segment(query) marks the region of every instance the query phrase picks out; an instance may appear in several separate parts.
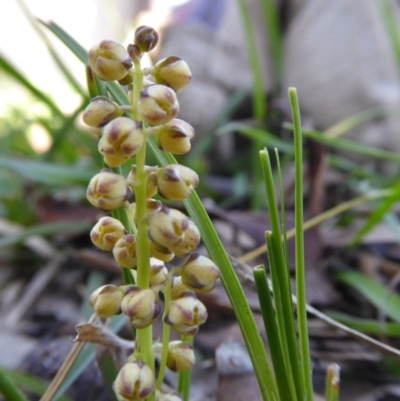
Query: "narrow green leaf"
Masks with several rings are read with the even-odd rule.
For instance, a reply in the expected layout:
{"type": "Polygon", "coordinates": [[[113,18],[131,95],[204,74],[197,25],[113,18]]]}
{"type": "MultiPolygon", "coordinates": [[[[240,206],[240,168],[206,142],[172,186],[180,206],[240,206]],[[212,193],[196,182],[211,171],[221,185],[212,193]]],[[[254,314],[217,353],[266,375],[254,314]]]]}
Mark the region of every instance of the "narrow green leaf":
{"type": "MultiPolygon", "coordinates": [[[[378,148],[374,148],[349,140],[342,138],[336,138],[328,137],[319,131],[303,130],[303,135],[316,141],[326,144],[326,145],[351,152],[359,153],[361,154],[379,159],[400,163],[400,155],[397,153],[386,151],[378,148]]],[[[283,127],[290,129],[294,128],[292,124],[285,123],[283,127]]]]}
{"type": "Polygon", "coordinates": [[[57,223],[53,223],[38,225],[28,228],[24,229],[21,233],[14,235],[9,236],[0,239],[0,249],[20,243],[29,237],[37,235],[44,236],[54,235],[63,233],[74,232],[80,232],[88,229],[93,225],[87,222],[83,222],[80,220],[78,221],[73,221],[57,223]]]}
{"type": "Polygon", "coordinates": [[[57,186],[65,186],[75,184],[87,184],[90,179],[96,174],[95,170],[88,169],[86,170],[81,167],[68,165],[63,165],[52,163],[43,162],[11,158],[0,156],[0,167],[9,169],[21,175],[25,178],[33,181],[33,182],[57,186]]]}
{"type": "Polygon", "coordinates": [[[383,312],[387,316],[391,318],[396,322],[400,322],[400,296],[393,291],[382,284],[373,280],[362,274],[354,271],[345,271],[337,274],[337,278],[341,281],[353,287],[363,294],[375,307],[383,312]]]}
{"type": "Polygon", "coordinates": [[[118,373],[118,369],[113,358],[109,349],[104,349],[100,356],[97,359],[97,363],[101,372],[103,379],[107,389],[108,393],[113,401],[119,401],[113,389],[113,384],[116,378],[118,373]]]}
{"type": "Polygon", "coordinates": [[[395,204],[399,201],[400,197],[400,180],[392,187],[393,192],[386,198],[382,200],[379,206],[377,206],[373,212],[368,218],[364,225],[355,236],[352,242],[353,246],[354,245],[360,244],[365,235],[366,235],[383,219],[386,214],[390,212],[395,204]]]}
{"type": "Polygon", "coordinates": [[[383,322],[371,319],[365,319],[359,318],[343,313],[335,311],[325,311],[325,314],[331,318],[351,328],[361,332],[376,336],[383,335],[391,337],[400,337],[400,323],[388,322],[385,321],[383,322]]]}
{"type": "Polygon", "coordinates": [[[50,97],[40,90],[35,86],[27,79],[8,61],[0,55],[0,69],[2,70],[25,88],[29,92],[36,98],[42,102],[47,105],[54,115],[58,117],[64,117],[61,111],[51,99],[50,97]]]}
{"type": "MultiPolygon", "coordinates": [[[[26,373],[22,373],[18,371],[11,370],[7,370],[6,373],[9,378],[19,387],[17,388],[22,388],[27,391],[38,396],[42,396],[46,390],[47,384],[42,379],[26,373]]],[[[71,401],[71,399],[65,395],[61,397],[60,396],[59,401],[71,401]]]]}
{"type": "Polygon", "coordinates": [[[0,392],[4,397],[6,401],[28,401],[25,397],[18,389],[15,385],[9,378],[6,373],[3,369],[0,369],[0,392]]]}

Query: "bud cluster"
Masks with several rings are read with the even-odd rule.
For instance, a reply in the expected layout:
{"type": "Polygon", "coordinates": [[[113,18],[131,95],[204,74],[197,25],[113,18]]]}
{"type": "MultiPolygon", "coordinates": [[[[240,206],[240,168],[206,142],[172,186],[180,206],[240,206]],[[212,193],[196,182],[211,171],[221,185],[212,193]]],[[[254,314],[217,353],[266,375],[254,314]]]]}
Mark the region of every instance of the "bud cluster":
{"type": "MultiPolygon", "coordinates": [[[[144,165],[145,146],[149,137],[153,136],[157,145],[161,150],[180,155],[187,153],[191,147],[190,141],[194,135],[194,129],[186,122],[177,118],[179,104],[176,94],[191,82],[191,73],[185,61],[175,56],[168,57],[156,63],[153,67],[142,69],[140,63],[143,54],[153,49],[158,41],[158,33],[153,29],[142,25],[135,33],[134,41],[125,48],[121,44],[111,41],[103,41],[89,51],[89,63],[92,70],[101,80],[114,81],[127,86],[130,104],[121,106],[105,96],[94,97],[83,114],[83,120],[99,138],[98,149],[108,167],[102,170],[91,179],[87,189],[87,198],[92,205],[102,210],[113,212],[118,209],[126,214],[128,223],[123,223],[116,218],[119,212],[100,219],[90,233],[93,244],[106,252],[111,252],[116,262],[123,268],[136,270],[137,285],[103,285],[91,295],[89,302],[99,317],[105,319],[121,313],[127,315],[135,328],[141,330],[150,326],[162,315],[163,322],[182,335],[193,336],[207,319],[207,310],[196,294],[212,291],[219,276],[219,270],[211,260],[194,252],[201,241],[200,233],[194,222],[179,210],[165,206],[161,201],[152,198],[157,194],[166,200],[181,201],[189,197],[192,191],[199,184],[199,177],[193,170],[178,164],[171,164],[164,167],[144,165]],[[136,157],[136,161],[126,178],[110,169],[121,166],[136,157]],[[187,259],[181,266],[168,270],[164,263],[173,261],[175,256],[187,259]],[[145,264],[142,256],[147,251],[145,264]]],[[[142,400],[155,392],[154,364],[145,357],[153,352],[140,349],[140,335],[136,340],[135,352],[128,363],[123,366],[115,381],[114,390],[120,400],[142,400]]],[[[172,371],[179,372],[191,369],[195,361],[192,344],[180,341],[164,343],[166,357],[164,363],[172,371]]],[[[155,395],[158,400],[180,399],[175,395],[161,393],[158,387],[155,395]]]]}

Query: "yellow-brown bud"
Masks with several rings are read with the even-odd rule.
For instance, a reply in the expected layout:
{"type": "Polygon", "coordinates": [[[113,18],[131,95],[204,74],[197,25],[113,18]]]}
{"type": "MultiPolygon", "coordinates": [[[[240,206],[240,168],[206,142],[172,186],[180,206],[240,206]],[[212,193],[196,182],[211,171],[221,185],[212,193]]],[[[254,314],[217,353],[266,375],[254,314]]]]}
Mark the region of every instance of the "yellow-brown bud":
{"type": "Polygon", "coordinates": [[[150,239],[167,248],[180,244],[183,240],[185,231],[189,226],[189,219],[181,212],[175,209],[171,209],[163,206],[160,211],[150,216],[149,223],[149,235],[150,239]]]}
{"type": "Polygon", "coordinates": [[[155,379],[154,374],[151,368],[143,363],[141,360],[126,363],[119,372],[114,383],[114,390],[119,400],[124,401],[136,401],[144,399],[151,395],[154,390],[155,379]]]}
{"type": "Polygon", "coordinates": [[[142,123],[134,121],[126,117],[120,117],[108,123],[103,129],[103,134],[98,144],[99,151],[104,157],[106,164],[112,167],[118,167],[137,154],[143,144],[145,137],[142,127],[142,123]]]}
{"type": "Polygon", "coordinates": [[[190,253],[196,250],[201,240],[200,232],[197,227],[193,221],[189,219],[188,227],[184,232],[183,236],[182,241],[173,246],[169,248],[176,256],[183,258],[189,256],[190,253]]]}
{"type": "Polygon", "coordinates": [[[158,285],[162,283],[166,280],[168,274],[168,270],[164,264],[164,262],[153,257],[151,258],[150,259],[150,286],[154,286],[158,285]]]}
{"type": "Polygon", "coordinates": [[[110,81],[123,79],[128,74],[130,69],[132,66],[132,62],[125,48],[120,44],[116,42],[108,40],[104,40],[100,44],[95,46],[90,50],[88,55],[90,67],[102,80],[110,81]]]}
{"type": "Polygon", "coordinates": [[[184,200],[190,195],[192,191],[199,184],[199,176],[192,169],[178,164],[171,164],[163,168],[158,169],[157,173],[158,183],[158,192],[163,197],[170,200],[184,200]]]}
{"type": "MultiPolygon", "coordinates": [[[[146,180],[146,198],[152,198],[156,194],[158,190],[157,183],[157,178],[156,169],[152,167],[145,166],[146,180]]],[[[137,184],[137,172],[136,165],[132,165],[131,170],[127,178],[128,185],[134,193],[135,188],[137,184]]]]}
{"type": "Polygon", "coordinates": [[[175,372],[180,372],[190,370],[192,369],[195,363],[195,355],[193,350],[193,346],[189,343],[180,341],[173,341],[169,343],[166,364],[169,369],[175,372]]]}
{"type": "Polygon", "coordinates": [[[119,239],[115,244],[113,250],[113,255],[115,260],[120,266],[125,267],[131,269],[135,269],[137,265],[136,239],[134,234],[126,234],[119,239]]]}
{"type": "Polygon", "coordinates": [[[104,285],[92,293],[89,299],[89,303],[94,309],[96,314],[101,318],[109,318],[118,314],[121,313],[121,304],[124,294],[123,288],[117,287],[113,285],[104,285]]]}
{"type": "Polygon", "coordinates": [[[141,329],[150,326],[162,311],[162,305],[155,292],[151,288],[143,289],[133,286],[127,290],[121,304],[122,312],[131,318],[132,324],[135,328],[141,329]]]}
{"type": "Polygon", "coordinates": [[[195,294],[190,294],[171,301],[169,310],[167,315],[165,316],[164,321],[167,324],[174,326],[183,325],[189,327],[197,326],[205,322],[207,318],[207,312],[206,308],[202,302],[198,300],[195,294]]]}
{"type": "Polygon", "coordinates": [[[111,217],[106,216],[101,218],[91,231],[90,236],[93,243],[99,248],[107,252],[111,251],[116,243],[126,232],[124,227],[120,221],[111,217]]]}
{"type": "Polygon", "coordinates": [[[173,119],[179,113],[179,104],[175,92],[167,86],[161,85],[152,85],[142,90],[138,104],[138,111],[141,119],[151,126],[159,125],[167,123],[173,119]]]}
{"type": "Polygon", "coordinates": [[[167,393],[162,393],[157,391],[156,394],[156,401],[182,401],[182,397],[181,396],[177,394],[167,393]]]}
{"type": "Polygon", "coordinates": [[[103,210],[110,211],[122,206],[129,196],[129,191],[126,180],[123,176],[116,174],[110,170],[104,168],[102,171],[94,176],[89,183],[86,194],[88,201],[94,206],[103,210]]]}
{"type": "Polygon", "coordinates": [[[134,42],[140,49],[143,53],[151,51],[157,44],[159,39],[159,35],[155,29],[147,26],[141,26],[135,31],[135,35],[134,42]]]}
{"type": "Polygon", "coordinates": [[[181,268],[182,270],[181,277],[184,284],[191,290],[201,293],[206,293],[211,291],[215,287],[216,281],[220,276],[220,272],[217,266],[208,258],[202,255],[195,253],[190,256],[189,258],[181,268]]]}
{"type": "Polygon", "coordinates": [[[172,280],[171,297],[172,301],[186,296],[195,296],[194,292],[188,289],[184,284],[180,276],[174,276],[172,280]]]}
{"type": "Polygon", "coordinates": [[[101,137],[102,133],[102,128],[98,127],[93,127],[89,126],[89,132],[90,132],[94,135],[98,137],[101,137]]]}
{"type": "Polygon", "coordinates": [[[190,141],[193,137],[195,133],[193,127],[189,124],[183,120],[179,119],[174,119],[160,127],[157,131],[156,135],[157,141],[157,145],[160,149],[170,153],[179,155],[184,154],[190,151],[191,147],[190,141]]]}
{"type": "Polygon", "coordinates": [[[175,254],[168,249],[168,248],[157,243],[153,241],[151,241],[150,248],[150,252],[151,256],[164,262],[169,262],[174,258],[175,254]]]}
{"type": "Polygon", "coordinates": [[[85,124],[92,127],[102,127],[115,118],[122,116],[123,112],[118,104],[112,101],[108,98],[103,96],[99,96],[92,99],[90,103],[85,110],[83,114],[82,118],[85,124]]]}
{"type": "Polygon", "coordinates": [[[171,56],[157,62],[152,72],[156,83],[168,86],[172,88],[175,92],[179,92],[187,85],[191,82],[192,75],[190,70],[186,62],[180,58],[176,56],[171,56]]]}

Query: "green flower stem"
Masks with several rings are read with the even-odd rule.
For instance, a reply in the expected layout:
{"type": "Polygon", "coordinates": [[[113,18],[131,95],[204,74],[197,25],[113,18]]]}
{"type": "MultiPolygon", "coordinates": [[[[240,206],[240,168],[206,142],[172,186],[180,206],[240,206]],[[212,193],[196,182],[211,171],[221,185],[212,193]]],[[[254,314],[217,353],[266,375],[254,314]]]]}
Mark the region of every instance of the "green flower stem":
{"type": "MultiPolygon", "coordinates": [[[[179,373],[178,382],[178,390],[181,395],[182,395],[183,401],[188,401],[190,400],[190,396],[191,374],[191,370],[186,370],[188,371],[181,372],[179,373]]],[[[182,335],[181,337],[181,341],[188,343],[193,344],[193,336],[186,336],[182,335]]]]}
{"type": "MultiPolygon", "coordinates": [[[[157,390],[161,390],[161,387],[163,382],[165,370],[168,351],[170,336],[170,325],[163,323],[163,330],[162,343],[161,358],[157,380],[156,387],[157,390]]],[[[164,295],[164,308],[163,319],[168,314],[171,300],[172,280],[172,275],[173,271],[171,270],[167,278],[165,286],[164,295]]]]}
{"type": "Polygon", "coordinates": [[[143,83],[143,72],[140,65],[140,62],[134,62],[133,81],[133,90],[131,96],[131,102],[133,118],[135,121],[139,121],[139,118],[137,106],[140,97],[140,93],[142,89],[143,83]]]}
{"type": "Polygon", "coordinates": [[[339,366],[335,364],[330,364],[327,369],[326,377],[326,381],[325,400],[328,401],[338,401],[339,399],[340,377],[339,378],[340,374],[339,366]]]}
{"type": "Polygon", "coordinates": [[[313,397],[312,373],[309,344],[306,304],[305,262],[304,255],[303,211],[303,170],[302,165],[303,161],[302,150],[302,132],[298,99],[296,88],[289,88],[289,97],[292,113],[294,129],[295,167],[295,247],[296,273],[296,285],[297,307],[300,358],[303,383],[306,395],[306,400],[312,401],[313,397]]]}

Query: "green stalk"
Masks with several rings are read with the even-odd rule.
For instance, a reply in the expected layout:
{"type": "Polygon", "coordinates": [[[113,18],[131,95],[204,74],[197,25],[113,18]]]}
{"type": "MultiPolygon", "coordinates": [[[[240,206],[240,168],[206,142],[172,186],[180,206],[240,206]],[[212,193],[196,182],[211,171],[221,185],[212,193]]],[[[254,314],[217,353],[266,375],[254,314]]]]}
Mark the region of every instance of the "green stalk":
{"type": "MultiPolygon", "coordinates": [[[[191,370],[186,370],[188,371],[181,372],[179,373],[178,380],[178,390],[181,395],[182,395],[183,399],[183,401],[189,401],[190,399],[191,374],[191,370]]],[[[193,336],[186,336],[182,335],[180,339],[184,342],[187,342],[191,344],[193,344],[193,336]]]]}
{"type": "Polygon", "coordinates": [[[278,327],[275,318],[275,312],[265,270],[262,265],[255,268],[253,272],[257,293],[261,309],[261,312],[268,340],[269,348],[274,369],[280,400],[295,401],[296,397],[294,385],[290,372],[288,372],[285,365],[281,341],[280,340],[278,327]]]}
{"type": "MultiPolygon", "coordinates": [[[[150,268],[150,241],[148,235],[148,229],[146,221],[147,209],[146,183],[147,179],[145,171],[146,151],[146,147],[147,137],[136,156],[136,164],[137,184],[134,189],[136,204],[136,214],[137,234],[136,239],[137,243],[136,247],[137,251],[137,284],[139,288],[144,289],[149,288],[150,268]]],[[[146,365],[155,370],[152,343],[152,326],[137,330],[137,341],[138,347],[136,350],[146,365]]],[[[143,74],[139,62],[135,62],[133,74],[132,111],[134,120],[139,120],[137,105],[140,95],[143,74]]]]}
{"type": "Polygon", "coordinates": [[[328,401],[338,401],[339,399],[339,389],[340,385],[339,366],[336,364],[330,364],[327,369],[326,378],[325,400],[328,401]]]}
{"type": "Polygon", "coordinates": [[[294,127],[295,168],[295,249],[296,271],[296,285],[297,307],[300,358],[301,364],[303,383],[307,400],[312,401],[313,397],[312,374],[311,361],[310,357],[306,305],[306,291],[305,272],[304,249],[303,214],[303,173],[302,136],[300,112],[296,88],[289,88],[289,96],[294,127]]]}

